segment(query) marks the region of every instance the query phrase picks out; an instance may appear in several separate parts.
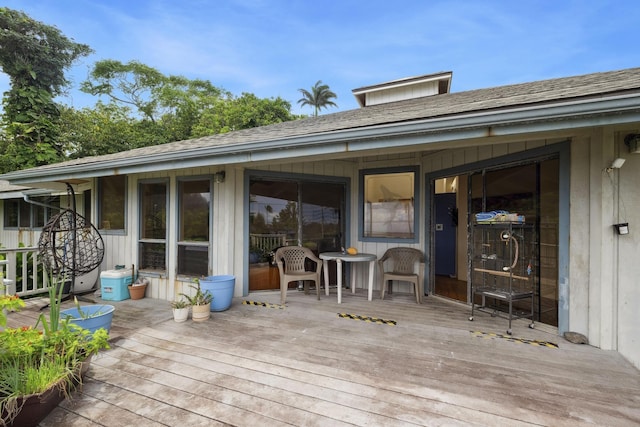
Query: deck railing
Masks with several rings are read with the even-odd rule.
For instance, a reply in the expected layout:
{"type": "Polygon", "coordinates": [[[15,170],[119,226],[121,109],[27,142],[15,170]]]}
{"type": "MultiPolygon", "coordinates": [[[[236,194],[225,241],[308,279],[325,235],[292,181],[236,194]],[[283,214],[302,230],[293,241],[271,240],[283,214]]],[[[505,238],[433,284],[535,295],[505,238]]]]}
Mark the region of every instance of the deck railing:
{"type": "Polygon", "coordinates": [[[15,249],[0,248],[0,270],[3,274],[7,287],[6,292],[12,294],[16,294],[22,297],[26,296],[43,294],[48,292],[45,270],[39,256],[39,249],[36,247],[23,247],[15,249]]]}
{"type": "Polygon", "coordinates": [[[261,250],[267,252],[272,250],[277,247],[283,246],[287,245],[286,234],[250,234],[250,247],[261,250]]]}

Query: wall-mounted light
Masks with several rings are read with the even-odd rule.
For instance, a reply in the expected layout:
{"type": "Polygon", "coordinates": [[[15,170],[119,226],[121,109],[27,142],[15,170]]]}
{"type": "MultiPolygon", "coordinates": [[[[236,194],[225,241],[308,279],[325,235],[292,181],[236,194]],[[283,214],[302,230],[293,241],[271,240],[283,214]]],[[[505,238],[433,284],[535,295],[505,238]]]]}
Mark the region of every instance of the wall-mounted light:
{"type": "Polygon", "coordinates": [[[606,168],[606,172],[610,173],[611,172],[615,169],[618,169],[622,167],[626,160],[623,158],[616,158],[611,164],[610,166],[606,168]]]}
{"type": "Polygon", "coordinates": [[[628,223],[620,223],[618,224],[614,224],[614,226],[616,230],[619,235],[624,235],[629,234],[629,230],[628,223]]]}
{"type": "Polygon", "coordinates": [[[223,183],[225,180],[225,175],[226,177],[225,171],[221,171],[214,174],[214,182],[217,183],[223,183]]]}
{"type": "Polygon", "coordinates": [[[625,145],[629,148],[629,152],[632,153],[640,153],[640,134],[631,133],[633,134],[627,134],[624,140],[625,145]]]}

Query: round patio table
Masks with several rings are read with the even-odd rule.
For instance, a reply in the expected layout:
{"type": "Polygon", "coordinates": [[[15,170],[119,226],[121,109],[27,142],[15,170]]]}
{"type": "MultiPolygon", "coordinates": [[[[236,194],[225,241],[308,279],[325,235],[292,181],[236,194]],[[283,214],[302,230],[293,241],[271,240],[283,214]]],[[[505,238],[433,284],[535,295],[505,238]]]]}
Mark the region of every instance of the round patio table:
{"type": "MultiPolygon", "coordinates": [[[[354,263],[357,262],[369,262],[368,277],[368,301],[372,300],[373,281],[375,264],[377,258],[376,254],[360,253],[353,255],[340,252],[325,252],[318,255],[323,261],[325,289],[326,295],[329,295],[328,261],[335,261],[337,268],[337,289],[338,303],[342,303],[342,262],[348,262],[354,263]]],[[[355,293],[356,274],[353,270],[351,273],[351,289],[352,293],[355,293]]]]}

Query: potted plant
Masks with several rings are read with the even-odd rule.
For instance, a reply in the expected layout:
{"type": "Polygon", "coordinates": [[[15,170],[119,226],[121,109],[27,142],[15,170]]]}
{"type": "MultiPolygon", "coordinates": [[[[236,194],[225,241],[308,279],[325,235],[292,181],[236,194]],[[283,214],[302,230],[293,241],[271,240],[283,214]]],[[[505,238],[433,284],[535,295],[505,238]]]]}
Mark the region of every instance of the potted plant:
{"type": "MultiPolygon", "coordinates": [[[[36,426],[62,400],[69,397],[70,390],[81,383],[82,376],[88,367],[91,357],[102,349],[108,348],[108,333],[104,328],[93,332],[79,327],[68,320],[60,318],[60,304],[63,286],[56,286],[59,282],[51,279],[49,291],[49,313],[48,317],[41,313],[34,327],[7,328],[0,332],[0,425],[36,426]]],[[[17,310],[21,307],[15,296],[0,296],[0,307],[17,310]]],[[[6,318],[0,317],[0,324],[4,321],[6,326],[6,318]]]]}
{"type": "Polygon", "coordinates": [[[60,318],[66,320],[75,325],[93,332],[103,327],[108,333],[110,330],[112,321],[113,313],[115,309],[114,305],[100,304],[81,306],[78,301],[74,296],[75,307],[63,310],[60,313],[60,318]]]}
{"type": "Polygon", "coordinates": [[[172,312],[173,310],[174,321],[179,322],[183,322],[187,320],[189,312],[190,304],[187,300],[182,299],[178,300],[171,301],[172,312]]]}
{"type": "Polygon", "coordinates": [[[183,293],[179,294],[187,299],[192,308],[192,320],[198,322],[207,320],[210,316],[210,307],[213,297],[209,291],[203,291],[201,287],[198,279],[195,279],[196,286],[190,284],[190,288],[195,289],[195,294],[193,295],[183,293]]]}

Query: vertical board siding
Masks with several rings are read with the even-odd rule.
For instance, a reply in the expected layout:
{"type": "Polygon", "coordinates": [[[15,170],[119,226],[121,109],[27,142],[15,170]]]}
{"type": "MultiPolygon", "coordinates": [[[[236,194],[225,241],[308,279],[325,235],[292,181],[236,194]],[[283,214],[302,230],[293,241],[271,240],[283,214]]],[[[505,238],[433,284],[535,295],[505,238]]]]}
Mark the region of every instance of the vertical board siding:
{"type": "MultiPolygon", "coordinates": [[[[373,253],[380,257],[390,247],[398,246],[398,243],[372,242],[359,241],[358,227],[359,170],[363,169],[420,164],[421,170],[418,178],[421,194],[421,202],[416,211],[420,217],[419,242],[407,246],[419,248],[425,248],[424,210],[428,207],[428,199],[424,197],[428,186],[424,181],[424,173],[453,167],[545,145],[547,141],[538,140],[503,144],[468,146],[457,149],[415,152],[402,152],[374,155],[353,159],[275,163],[251,168],[275,172],[322,176],[349,177],[351,181],[349,206],[351,214],[349,229],[349,244],[362,252],[373,253]]],[[[175,280],[176,262],[176,225],[178,220],[176,185],[177,178],[185,176],[210,176],[226,168],[212,166],[172,171],[137,174],[129,176],[125,234],[102,234],[105,245],[105,258],[101,266],[102,270],[114,269],[116,265],[130,266],[137,263],[138,215],[138,184],[140,180],[153,179],[169,179],[169,225],[167,246],[168,254],[168,275],[148,277],[151,283],[146,296],[171,300],[182,292],[189,293],[189,282],[175,280]]],[[[244,169],[243,164],[232,167],[227,165],[225,182],[212,184],[212,233],[210,271],[211,275],[232,274],[236,276],[236,296],[242,295],[245,280],[244,273],[244,169]]],[[[17,247],[19,243],[37,245],[39,231],[7,230],[2,229],[2,245],[6,247],[17,247]]],[[[366,264],[351,266],[361,278],[366,276],[366,264]]],[[[379,288],[379,275],[376,268],[375,287],[379,288]]]]}

